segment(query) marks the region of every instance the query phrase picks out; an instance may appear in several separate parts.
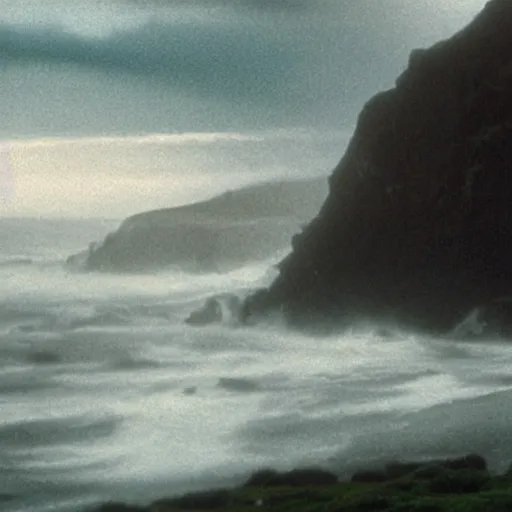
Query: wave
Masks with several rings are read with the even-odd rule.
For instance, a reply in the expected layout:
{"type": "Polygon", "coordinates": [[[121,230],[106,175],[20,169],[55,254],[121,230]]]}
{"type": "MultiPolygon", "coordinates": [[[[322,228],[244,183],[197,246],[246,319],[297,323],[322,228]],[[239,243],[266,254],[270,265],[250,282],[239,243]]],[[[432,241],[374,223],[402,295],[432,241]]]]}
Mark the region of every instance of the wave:
{"type": "Polygon", "coordinates": [[[87,250],[69,257],[67,263],[74,268],[110,272],[146,272],[176,266],[184,270],[196,272],[224,272],[240,266],[250,261],[259,261],[270,257],[288,246],[292,237],[302,225],[315,215],[326,195],[327,184],[325,179],[315,179],[275,182],[259,184],[224,193],[209,200],[179,207],[157,210],[134,215],[123,222],[117,231],[109,234],[102,243],[91,243],[87,250]]]}
{"type": "Polygon", "coordinates": [[[8,423],[0,426],[0,439],[4,445],[11,446],[32,447],[43,445],[86,442],[99,437],[110,437],[122,421],[120,417],[113,416],[91,420],[89,417],[76,415],[67,418],[63,417],[56,419],[34,419],[21,421],[17,423],[8,423]]]}
{"type": "Polygon", "coordinates": [[[423,460],[456,457],[471,451],[483,454],[494,471],[502,472],[506,470],[512,456],[510,426],[511,416],[509,406],[512,400],[511,389],[500,389],[484,395],[467,398],[456,399],[415,412],[403,413],[393,424],[390,418],[368,426],[367,431],[361,431],[349,447],[339,454],[339,461],[349,461],[345,466],[348,474],[352,473],[359,467],[378,467],[390,460],[398,460],[405,452],[411,460],[423,460]]]}

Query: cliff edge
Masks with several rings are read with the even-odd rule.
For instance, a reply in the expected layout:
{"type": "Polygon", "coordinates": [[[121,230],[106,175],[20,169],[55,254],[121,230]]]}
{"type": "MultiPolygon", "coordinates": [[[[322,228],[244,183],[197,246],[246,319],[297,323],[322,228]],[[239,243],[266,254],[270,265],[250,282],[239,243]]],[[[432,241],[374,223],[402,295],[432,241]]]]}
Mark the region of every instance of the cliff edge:
{"type": "Polygon", "coordinates": [[[242,266],[252,259],[260,260],[274,256],[276,252],[287,248],[291,237],[301,224],[311,219],[326,196],[327,187],[324,179],[310,178],[301,180],[257,183],[230,191],[206,200],[186,205],[140,213],[126,219],[115,232],[111,233],[100,243],[92,243],[87,250],[70,256],[67,261],[70,266],[81,270],[125,273],[152,272],[177,267],[184,271],[201,272],[213,272],[232,269],[242,266]]]}
{"type": "Polygon", "coordinates": [[[474,307],[512,294],[512,0],[490,0],[480,14],[462,31],[426,50],[413,50],[407,69],[397,80],[394,88],[377,95],[368,102],[360,114],[355,132],[345,154],[329,179],[329,194],[318,215],[293,241],[293,251],[279,264],[280,273],[269,289],[261,290],[247,299],[244,308],[246,317],[251,318],[279,308],[293,325],[310,324],[317,321],[350,322],[356,317],[378,318],[437,332],[445,332],[474,307]]]}

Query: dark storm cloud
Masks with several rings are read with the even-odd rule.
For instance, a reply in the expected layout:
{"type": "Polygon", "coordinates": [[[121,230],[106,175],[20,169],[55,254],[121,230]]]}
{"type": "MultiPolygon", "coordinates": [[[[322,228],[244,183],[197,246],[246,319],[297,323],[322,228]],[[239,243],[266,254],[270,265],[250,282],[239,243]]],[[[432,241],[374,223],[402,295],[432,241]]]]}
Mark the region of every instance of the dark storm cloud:
{"type": "Polygon", "coordinates": [[[281,41],[261,32],[257,26],[243,27],[216,25],[196,25],[189,23],[173,24],[152,22],[134,29],[116,32],[105,38],[87,38],[55,28],[35,29],[0,25],[0,62],[24,62],[29,64],[43,62],[70,64],[101,69],[108,72],[126,72],[150,79],[162,80],[178,86],[190,88],[207,95],[226,94],[232,97],[253,96],[264,96],[274,88],[285,84],[299,57],[281,41]]]}
{"type": "Polygon", "coordinates": [[[347,124],[353,121],[363,102],[379,90],[392,85],[394,79],[406,64],[409,51],[416,46],[422,46],[452,32],[457,27],[433,28],[427,22],[434,9],[428,3],[405,0],[183,0],[110,0],[111,4],[136,13],[139,25],[129,25],[101,37],[85,37],[81,31],[72,32],[56,26],[0,24],[0,66],[23,63],[30,66],[50,63],[63,68],[77,67],[117,78],[129,74],[140,82],[162,85],[170,91],[179,90],[222,108],[227,105],[226,113],[231,119],[245,115],[252,123],[289,124],[347,124]]]}
{"type": "MultiPolygon", "coordinates": [[[[267,12],[259,16],[247,16],[234,13],[211,22],[207,20],[172,21],[160,20],[114,32],[106,37],[87,37],[55,27],[42,28],[0,25],[0,63],[32,64],[49,63],[99,70],[108,74],[128,73],[148,82],[159,82],[191,92],[199,96],[273,109],[288,117],[312,109],[315,103],[325,103],[332,110],[333,100],[352,105],[369,96],[380,84],[364,85],[365,77],[389,74],[389,66],[380,64],[387,58],[386,47],[376,38],[359,37],[366,25],[362,22],[351,28],[352,19],[337,19],[327,17],[320,22],[314,17],[271,15],[267,12]]],[[[299,5],[290,0],[289,5],[299,5]]]]}
{"type": "Polygon", "coordinates": [[[252,9],[278,11],[292,11],[317,10],[321,5],[322,1],[326,4],[325,0],[321,0],[320,3],[310,0],[125,0],[125,4],[144,8],[156,6],[161,7],[169,7],[196,6],[204,8],[219,7],[239,9],[252,9]]]}

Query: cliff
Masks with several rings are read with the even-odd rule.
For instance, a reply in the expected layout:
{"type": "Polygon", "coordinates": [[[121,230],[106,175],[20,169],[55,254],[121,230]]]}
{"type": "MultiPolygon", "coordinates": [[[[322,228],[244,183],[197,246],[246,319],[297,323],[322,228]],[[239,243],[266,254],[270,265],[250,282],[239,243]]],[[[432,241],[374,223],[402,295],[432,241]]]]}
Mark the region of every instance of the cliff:
{"type": "Polygon", "coordinates": [[[108,235],[103,242],[91,245],[89,249],[68,258],[68,264],[87,270],[110,272],[145,272],[159,270],[174,266],[183,270],[200,272],[233,269],[253,259],[262,259],[274,256],[276,252],[286,248],[291,237],[301,224],[311,219],[326,196],[327,187],[323,179],[311,178],[302,180],[255,184],[228,192],[204,201],[177,207],[145,212],[126,218],[116,231],[108,235]]]}
{"type": "Polygon", "coordinates": [[[368,102],[360,114],[355,132],[345,154],[329,179],[329,194],[319,213],[303,232],[294,237],[292,253],[280,263],[280,274],[268,290],[261,290],[247,300],[244,307],[248,319],[275,309],[281,309],[293,325],[310,324],[316,321],[349,322],[355,317],[377,318],[438,332],[447,331],[474,306],[512,295],[512,0],[491,0],[480,14],[462,31],[426,50],[413,50],[407,69],[397,80],[394,88],[377,95],[368,102]]]}

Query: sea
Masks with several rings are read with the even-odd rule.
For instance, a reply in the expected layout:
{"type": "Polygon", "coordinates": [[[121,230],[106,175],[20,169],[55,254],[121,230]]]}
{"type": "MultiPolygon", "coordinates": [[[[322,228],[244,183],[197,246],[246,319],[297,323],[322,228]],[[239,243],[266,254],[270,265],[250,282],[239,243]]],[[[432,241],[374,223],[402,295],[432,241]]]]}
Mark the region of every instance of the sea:
{"type": "MultiPolygon", "coordinates": [[[[195,490],[237,485],[259,468],[283,469],[319,465],[346,477],[359,468],[376,467],[392,460],[425,460],[477,452],[486,457],[493,471],[505,471],[512,460],[512,345],[500,340],[461,341],[450,337],[433,338],[398,328],[367,323],[327,335],[299,333],[276,317],[246,327],[228,317],[221,322],[200,327],[186,324],[185,318],[213,295],[231,292],[242,297],[252,290],[268,285],[276,275],[276,263],[291,249],[288,241],[263,258],[249,258],[234,265],[199,272],[178,266],[136,273],[86,271],[66,264],[67,258],[116,230],[124,217],[107,215],[107,206],[101,215],[63,216],[52,210],[40,215],[6,215],[0,218],[0,509],[5,512],[86,511],[107,500],[146,504],[156,499],[195,490]]],[[[245,179],[225,181],[211,178],[216,167],[220,174],[230,148],[222,137],[209,137],[209,167],[196,170],[193,188],[169,201],[167,206],[190,203],[246,186],[249,181],[286,179],[297,170],[290,153],[305,144],[288,137],[289,154],[265,172],[241,173],[245,179]]],[[[186,149],[191,155],[205,150],[204,144],[186,149]]],[[[327,181],[326,161],[317,162],[327,181]]],[[[66,159],[78,154],[66,145],[66,159]]],[[[248,238],[253,224],[245,223],[248,238]]]]}

